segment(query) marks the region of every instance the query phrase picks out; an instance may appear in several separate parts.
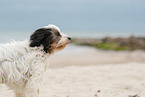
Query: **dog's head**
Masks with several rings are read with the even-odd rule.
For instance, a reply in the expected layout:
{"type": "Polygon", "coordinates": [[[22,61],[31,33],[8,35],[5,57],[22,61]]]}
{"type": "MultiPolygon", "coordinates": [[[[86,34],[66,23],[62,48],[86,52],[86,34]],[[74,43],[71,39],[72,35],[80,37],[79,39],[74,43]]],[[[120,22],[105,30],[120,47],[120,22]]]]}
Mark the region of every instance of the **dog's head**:
{"type": "Polygon", "coordinates": [[[54,25],[47,25],[49,26],[45,26],[39,29],[38,29],[31,35],[30,40],[30,47],[38,47],[43,46],[43,50],[47,53],[53,53],[54,51],[61,50],[70,42],[71,38],[66,35],[62,33],[58,27],[54,25]]]}

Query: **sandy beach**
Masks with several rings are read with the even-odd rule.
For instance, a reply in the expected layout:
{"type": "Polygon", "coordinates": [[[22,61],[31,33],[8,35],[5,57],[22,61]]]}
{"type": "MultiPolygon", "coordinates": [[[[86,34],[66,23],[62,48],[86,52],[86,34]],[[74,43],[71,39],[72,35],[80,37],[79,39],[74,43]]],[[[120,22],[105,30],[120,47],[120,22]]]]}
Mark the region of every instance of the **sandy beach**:
{"type": "Polygon", "coordinates": [[[40,97],[127,97],[131,96],[134,97],[144,97],[145,95],[145,73],[144,69],[145,67],[145,63],[128,63],[126,64],[112,64],[106,65],[100,66],[102,65],[96,66],[97,65],[83,66],[71,66],[62,68],[52,69],[51,69],[46,72],[46,76],[48,76],[48,78],[44,77],[44,84],[42,85],[40,97]],[[139,96],[134,96],[134,95],[138,95],[139,96]]]}
{"type": "MultiPolygon", "coordinates": [[[[69,45],[64,51],[60,52],[57,53],[50,57],[48,70],[45,73],[43,79],[42,85],[40,91],[40,97],[145,97],[145,69],[144,71],[145,65],[145,52],[140,50],[134,51],[105,51],[85,46],[81,46],[69,45]]],[[[0,97],[14,97],[14,93],[10,90],[4,85],[0,85],[0,97]]]]}

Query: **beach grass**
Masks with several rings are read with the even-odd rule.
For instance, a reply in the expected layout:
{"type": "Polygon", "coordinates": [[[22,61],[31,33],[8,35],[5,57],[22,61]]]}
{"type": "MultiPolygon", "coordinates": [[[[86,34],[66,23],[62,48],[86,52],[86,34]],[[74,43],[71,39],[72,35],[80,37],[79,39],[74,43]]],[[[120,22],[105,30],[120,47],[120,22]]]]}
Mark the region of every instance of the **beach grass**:
{"type": "Polygon", "coordinates": [[[125,50],[130,50],[132,49],[128,46],[120,46],[114,43],[95,43],[97,44],[92,44],[92,46],[98,48],[98,49],[109,50],[118,50],[116,51],[125,50]]]}
{"type": "Polygon", "coordinates": [[[90,46],[94,47],[98,49],[109,50],[114,50],[118,51],[125,50],[135,50],[139,49],[141,50],[145,50],[145,37],[132,37],[134,36],[127,38],[115,38],[109,37],[98,39],[93,39],[89,38],[91,39],[87,38],[86,39],[84,38],[85,39],[74,38],[72,41],[72,43],[79,45],[83,45],[90,46]]]}
{"type": "Polygon", "coordinates": [[[114,50],[118,51],[125,50],[132,50],[132,48],[128,46],[121,46],[114,43],[97,43],[91,44],[83,43],[78,45],[83,45],[90,46],[94,47],[98,49],[109,50],[114,50]]]}

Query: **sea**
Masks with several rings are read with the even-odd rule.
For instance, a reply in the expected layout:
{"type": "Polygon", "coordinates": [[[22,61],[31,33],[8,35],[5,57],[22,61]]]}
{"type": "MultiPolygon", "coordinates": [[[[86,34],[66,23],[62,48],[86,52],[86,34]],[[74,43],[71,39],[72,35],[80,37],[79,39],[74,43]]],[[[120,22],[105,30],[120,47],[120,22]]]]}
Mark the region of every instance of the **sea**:
{"type": "MultiPolygon", "coordinates": [[[[89,31],[91,32],[79,31],[74,31],[76,32],[70,31],[65,31],[62,33],[64,33],[73,38],[97,38],[112,37],[124,37],[137,36],[141,36],[145,37],[145,32],[99,32],[95,31],[97,32],[93,31],[95,32],[91,31],[93,32],[89,31]]],[[[30,35],[35,31],[29,30],[31,31],[0,31],[0,43],[5,43],[9,42],[13,40],[18,41],[22,41],[28,39],[29,39],[30,35]]]]}

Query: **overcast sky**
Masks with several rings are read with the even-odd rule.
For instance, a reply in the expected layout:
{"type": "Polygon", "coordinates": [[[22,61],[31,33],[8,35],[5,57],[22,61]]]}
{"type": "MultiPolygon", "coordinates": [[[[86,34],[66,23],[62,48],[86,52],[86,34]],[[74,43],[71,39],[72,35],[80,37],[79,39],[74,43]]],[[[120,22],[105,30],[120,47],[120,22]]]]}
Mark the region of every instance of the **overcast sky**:
{"type": "Polygon", "coordinates": [[[87,31],[94,32],[128,32],[145,33],[145,0],[0,0],[0,31],[6,31],[4,30],[12,31],[21,30],[26,31],[30,31],[45,25],[50,24],[55,24],[62,28],[64,32],[65,31],[78,31],[82,32],[84,31],[89,32],[87,31]]]}

